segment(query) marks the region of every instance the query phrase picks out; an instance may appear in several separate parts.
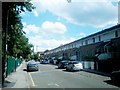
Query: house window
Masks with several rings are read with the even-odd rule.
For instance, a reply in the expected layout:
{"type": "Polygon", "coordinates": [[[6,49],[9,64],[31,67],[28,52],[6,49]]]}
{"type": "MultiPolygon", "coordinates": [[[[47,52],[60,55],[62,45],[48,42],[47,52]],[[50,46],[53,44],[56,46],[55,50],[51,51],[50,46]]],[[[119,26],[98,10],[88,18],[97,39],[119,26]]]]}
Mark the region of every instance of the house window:
{"type": "Polygon", "coordinates": [[[83,41],[81,42],[82,44],[83,47],[83,41]]]}
{"type": "Polygon", "coordinates": [[[86,46],[88,44],[88,40],[86,40],[85,42],[86,46]]]}
{"type": "Polygon", "coordinates": [[[74,47],[76,47],[76,44],[74,44],[74,47]]]}
{"type": "Polygon", "coordinates": [[[118,37],[118,31],[115,31],[115,37],[118,37]]]}
{"type": "Polygon", "coordinates": [[[99,35],[99,41],[101,41],[101,37],[99,35]]]}
{"type": "Polygon", "coordinates": [[[76,52],[76,56],[78,56],[78,52],[76,52]]]}
{"type": "Polygon", "coordinates": [[[93,43],[95,43],[95,38],[93,38],[93,43]]]}

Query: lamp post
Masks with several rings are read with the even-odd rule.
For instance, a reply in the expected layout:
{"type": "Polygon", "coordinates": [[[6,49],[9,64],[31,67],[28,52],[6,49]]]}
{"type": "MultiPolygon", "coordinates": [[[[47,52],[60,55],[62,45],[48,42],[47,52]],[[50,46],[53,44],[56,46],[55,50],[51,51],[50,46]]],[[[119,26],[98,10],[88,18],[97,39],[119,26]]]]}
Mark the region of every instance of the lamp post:
{"type": "Polygon", "coordinates": [[[31,59],[34,59],[34,44],[31,49],[32,52],[31,55],[32,56],[31,59]]]}

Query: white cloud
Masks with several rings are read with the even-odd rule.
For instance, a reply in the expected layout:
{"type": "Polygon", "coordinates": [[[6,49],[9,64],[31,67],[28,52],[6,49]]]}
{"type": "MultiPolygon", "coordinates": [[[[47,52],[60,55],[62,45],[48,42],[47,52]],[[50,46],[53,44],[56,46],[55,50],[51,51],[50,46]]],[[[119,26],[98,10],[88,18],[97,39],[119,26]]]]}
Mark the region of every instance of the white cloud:
{"type": "Polygon", "coordinates": [[[28,34],[31,32],[38,33],[40,29],[40,28],[34,25],[28,25],[25,23],[23,23],[24,26],[23,31],[25,31],[27,35],[28,34]]]}
{"type": "Polygon", "coordinates": [[[39,13],[35,10],[34,9],[34,14],[35,16],[39,16],[39,13]]]}
{"type": "Polygon", "coordinates": [[[63,24],[59,22],[55,22],[55,23],[47,21],[43,23],[41,27],[43,29],[47,32],[50,33],[55,33],[64,34],[67,30],[66,26],[63,24]]]}
{"type": "Polygon", "coordinates": [[[72,0],[72,2],[70,3],[67,2],[67,0],[39,0],[37,3],[33,2],[37,8],[35,9],[39,12],[38,13],[42,12],[41,13],[46,11],[47,10],[58,16],[67,20],[72,23],[78,24],[81,25],[91,25],[95,27],[103,27],[110,24],[117,24],[117,6],[115,6],[110,2],[112,1],[106,0],[99,1],[97,0],[83,0],[85,1],[81,0],[72,0]]]}
{"type": "Polygon", "coordinates": [[[24,27],[28,24],[26,22],[22,22],[22,23],[24,27]]]}
{"type": "Polygon", "coordinates": [[[80,38],[85,37],[87,35],[85,33],[81,32],[80,34],[80,38]]]}
{"type": "Polygon", "coordinates": [[[23,16],[25,15],[25,12],[21,12],[20,15],[23,16]]]}
{"type": "Polygon", "coordinates": [[[65,25],[59,22],[53,22],[47,21],[45,22],[40,26],[39,27],[35,25],[29,25],[24,22],[23,24],[24,26],[23,30],[26,32],[26,36],[28,36],[29,40],[29,42],[35,46],[40,46],[36,49],[35,50],[35,51],[42,50],[42,51],[48,49],[52,49],[61,45],[61,44],[65,44],[75,40],[74,38],[67,38],[63,37],[65,32],[67,31],[67,29],[65,25]]]}
{"type": "Polygon", "coordinates": [[[44,23],[40,26],[37,26],[33,24],[34,25],[27,25],[25,22],[23,23],[24,27],[23,29],[28,35],[30,32],[35,33],[47,34],[45,33],[50,34],[64,34],[67,30],[66,26],[63,24],[59,22],[53,22],[55,23],[48,21],[47,21],[43,22],[44,23]]]}
{"type": "MultiPolygon", "coordinates": [[[[38,48],[37,52],[39,49],[39,51],[43,51],[47,49],[49,49],[49,50],[64,44],[71,42],[75,40],[74,38],[62,38],[58,40],[54,38],[55,39],[48,39],[50,38],[45,39],[43,36],[37,35],[36,36],[32,36],[29,38],[29,42],[33,44],[34,46],[38,46],[37,50],[38,48]]],[[[35,51],[36,53],[36,48],[35,51]]]]}

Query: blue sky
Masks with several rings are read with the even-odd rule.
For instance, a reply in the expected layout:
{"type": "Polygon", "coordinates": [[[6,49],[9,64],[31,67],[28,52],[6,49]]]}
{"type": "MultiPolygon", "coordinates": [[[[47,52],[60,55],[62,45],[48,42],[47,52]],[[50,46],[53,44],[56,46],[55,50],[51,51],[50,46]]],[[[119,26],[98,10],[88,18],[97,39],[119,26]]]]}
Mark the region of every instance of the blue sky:
{"type": "Polygon", "coordinates": [[[49,50],[57,47],[61,45],[66,44],[73,41],[77,40],[81,38],[89,35],[102,30],[109,27],[116,25],[118,22],[118,11],[117,0],[116,1],[110,0],[100,0],[102,1],[94,0],[83,0],[85,1],[79,0],[72,0],[71,4],[66,1],[68,0],[32,0],[31,2],[33,3],[36,8],[33,12],[26,12],[21,14],[22,18],[22,22],[24,26],[23,30],[26,32],[26,37],[30,38],[29,39],[29,42],[35,46],[35,52],[38,51],[43,51],[48,49],[49,50]]]}

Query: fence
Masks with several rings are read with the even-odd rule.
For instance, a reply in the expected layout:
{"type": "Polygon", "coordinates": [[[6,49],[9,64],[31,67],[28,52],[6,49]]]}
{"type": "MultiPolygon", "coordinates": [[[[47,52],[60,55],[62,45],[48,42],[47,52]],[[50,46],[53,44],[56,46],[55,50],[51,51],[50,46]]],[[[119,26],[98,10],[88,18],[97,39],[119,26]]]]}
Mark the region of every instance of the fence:
{"type": "Polygon", "coordinates": [[[6,66],[5,77],[6,77],[16,70],[17,67],[20,66],[21,62],[22,64],[22,59],[14,58],[15,57],[10,57],[7,59],[6,66]]]}

